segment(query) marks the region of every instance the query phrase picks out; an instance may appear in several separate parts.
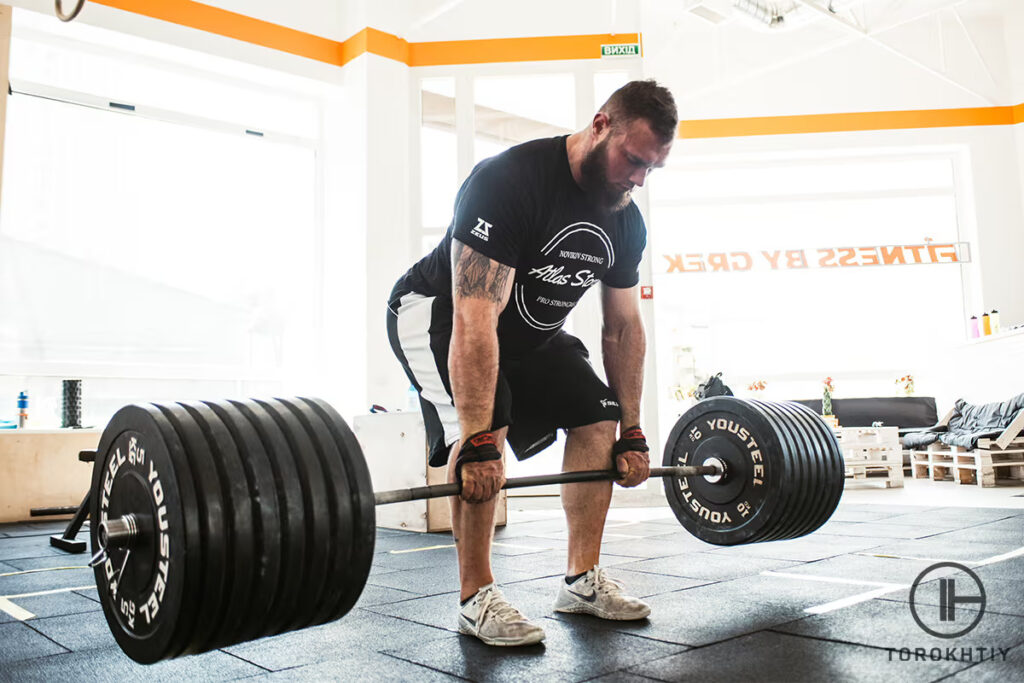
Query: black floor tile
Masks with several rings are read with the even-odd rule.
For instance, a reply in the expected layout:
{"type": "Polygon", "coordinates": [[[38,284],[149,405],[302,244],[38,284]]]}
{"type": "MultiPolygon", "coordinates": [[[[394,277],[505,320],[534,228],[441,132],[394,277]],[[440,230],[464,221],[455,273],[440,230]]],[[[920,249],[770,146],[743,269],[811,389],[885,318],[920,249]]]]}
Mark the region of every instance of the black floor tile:
{"type": "Polygon", "coordinates": [[[1024,524],[1019,524],[1016,529],[1000,528],[989,525],[981,525],[956,531],[943,533],[930,537],[930,540],[959,544],[971,544],[975,543],[988,544],[1008,545],[1015,549],[1024,546],[1024,524]]]}
{"type": "MultiPolygon", "coordinates": [[[[615,567],[608,572],[611,577],[622,582],[627,594],[642,598],[665,593],[706,585],[711,582],[705,579],[695,579],[627,570],[620,567],[615,567]]],[[[532,590],[546,591],[551,597],[552,602],[562,579],[561,575],[552,577],[544,577],[521,583],[512,584],[532,590]]]]}
{"type": "MultiPolygon", "coordinates": [[[[981,578],[986,594],[985,612],[1024,617],[1024,591],[1020,582],[990,578],[981,578]]],[[[935,605],[937,613],[940,598],[938,578],[919,584],[915,597],[915,605],[935,605]]],[[[901,591],[885,595],[883,599],[905,603],[909,603],[910,588],[901,591]]],[[[967,577],[963,577],[967,587],[963,589],[975,594],[977,590],[967,577]]],[[[958,580],[955,586],[960,587],[962,582],[958,580]]]]}
{"type": "Polygon", "coordinates": [[[576,623],[587,623],[593,628],[616,631],[680,645],[701,646],[770,628],[804,617],[805,602],[758,602],[747,595],[743,585],[730,586],[726,583],[717,583],[659,595],[646,599],[653,611],[648,619],[635,622],[617,622],[601,620],[592,617],[555,613],[554,619],[576,623]]]}
{"type": "MultiPolygon", "coordinates": [[[[457,628],[458,594],[449,593],[371,607],[367,607],[368,611],[455,632],[457,628]]],[[[557,592],[557,583],[550,584],[556,588],[538,586],[531,582],[501,585],[503,592],[508,600],[529,618],[535,619],[550,615],[557,592]]]]}
{"type": "MultiPolygon", "coordinates": [[[[413,593],[420,596],[457,592],[460,586],[458,569],[454,561],[433,567],[382,573],[371,573],[367,583],[384,588],[392,588],[413,593]]],[[[496,580],[502,585],[536,578],[536,574],[522,572],[512,569],[495,567],[496,580]]]]}
{"type": "Polygon", "coordinates": [[[84,568],[75,568],[64,570],[51,570],[0,576],[0,594],[9,596],[41,591],[82,587],[95,585],[95,576],[92,569],[84,568]]]}
{"type": "Polygon", "coordinates": [[[93,601],[99,603],[100,601],[98,591],[94,586],[92,588],[74,591],[75,593],[93,601]]]}
{"type": "Polygon", "coordinates": [[[922,538],[944,532],[958,529],[963,527],[951,525],[914,525],[902,523],[897,523],[892,519],[875,522],[847,522],[831,521],[819,528],[818,533],[833,535],[875,538],[911,539],[922,538]]]}
{"type": "Polygon", "coordinates": [[[718,552],[727,553],[732,556],[755,557],[770,559],[806,562],[819,560],[873,548],[889,540],[880,541],[879,539],[847,536],[836,536],[817,532],[813,534],[791,540],[756,543],[717,549],[718,552]]]}
{"type": "Polygon", "coordinates": [[[1024,647],[1018,646],[1005,653],[999,653],[994,658],[990,658],[983,662],[979,662],[969,668],[965,669],[951,677],[944,679],[942,683],[1005,683],[1009,681],[1020,680],[1024,671],[1024,647]]]}
{"type": "Polygon", "coordinates": [[[979,567],[971,567],[985,582],[990,578],[1021,582],[1024,582],[1024,556],[1020,556],[1003,561],[979,567]]]}
{"type": "Polygon", "coordinates": [[[314,664],[256,676],[257,680],[263,679],[289,681],[321,681],[325,682],[352,681],[375,683],[392,683],[399,681],[434,683],[456,682],[462,679],[387,655],[373,652],[358,656],[336,659],[314,664]]]}
{"type": "Polygon", "coordinates": [[[890,522],[900,524],[919,524],[941,526],[953,526],[961,528],[978,524],[997,521],[1017,516],[1020,512],[1014,509],[992,508],[949,507],[922,513],[913,513],[890,518],[890,522]]]}
{"type": "Polygon", "coordinates": [[[654,558],[680,554],[686,552],[712,551],[722,547],[701,541],[684,530],[678,528],[671,533],[643,539],[623,540],[613,540],[602,544],[602,553],[606,554],[629,555],[646,558],[654,558]]]}
{"type": "Polygon", "coordinates": [[[98,611],[102,609],[99,603],[74,592],[62,592],[14,599],[13,603],[31,613],[37,618],[44,618],[98,611]]]}
{"type": "Polygon", "coordinates": [[[617,565],[623,569],[652,573],[715,581],[727,580],[756,574],[768,570],[780,570],[796,566],[795,562],[747,557],[739,558],[726,552],[689,552],[671,557],[647,560],[641,560],[617,565]]]}
{"type": "Polygon", "coordinates": [[[879,557],[872,554],[875,550],[867,550],[865,554],[845,555],[820,561],[794,566],[786,570],[788,573],[834,578],[910,585],[919,574],[935,563],[929,560],[899,559],[888,557],[879,557]]]}
{"type": "Polygon", "coordinates": [[[67,554],[50,546],[47,536],[20,536],[4,538],[0,544],[0,560],[10,564],[10,560],[60,555],[66,558],[67,554]]]}
{"type": "Polygon", "coordinates": [[[437,566],[441,564],[455,564],[457,560],[456,548],[447,546],[435,547],[428,546],[424,549],[392,551],[374,554],[373,565],[380,568],[397,571],[437,566]]]}
{"type": "Polygon", "coordinates": [[[450,633],[435,628],[376,614],[363,609],[357,609],[338,620],[327,624],[232,646],[223,650],[266,669],[276,671],[325,661],[351,657],[359,658],[389,648],[402,647],[414,644],[433,644],[440,638],[448,637],[450,633]]]}
{"type": "Polygon", "coordinates": [[[148,683],[179,683],[197,681],[216,681],[231,680],[262,673],[262,669],[222,652],[213,652],[146,665],[137,664],[116,648],[108,648],[69,653],[22,661],[6,668],[0,678],[19,682],[62,683],[123,683],[127,681],[144,681],[148,683]]]}
{"type": "Polygon", "coordinates": [[[425,534],[419,533],[407,532],[403,534],[377,538],[374,548],[375,555],[395,550],[408,550],[443,545],[449,545],[454,542],[450,533],[425,534]]]}
{"type": "Polygon", "coordinates": [[[355,607],[370,607],[398,602],[418,597],[418,594],[391,588],[388,588],[367,584],[364,588],[355,607]]]}
{"type": "Polygon", "coordinates": [[[682,647],[592,627],[584,622],[571,623],[545,619],[540,622],[546,632],[546,641],[541,645],[519,648],[504,648],[490,647],[471,637],[456,635],[440,642],[389,649],[388,654],[471,680],[517,680],[580,681],[682,651],[682,647]]]}
{"type": "Polygon", "coordinates": [[[3,671],[10,671],[12,662],[61,653],[66,650],[20,621],[14,621],[6,623],[0,623],[0,662],[3,666],[3,671]]]}
{"type": "Polygon", "coordinates": [[[952,541],[944,534],[926,539],[910,540],[874,547],[869,552],[874,555],[890,555],[899,557],[916,558],[939,561],[966,562],[978,562],[1019,549],[1021,545],[1010,543],[994,544],[978,542],[969,542],[962,539],[952,541]]]}
{"type": "Polygon", "coordinates": [[[116,646],[116,642],[108,626],[102,611],[91,611],[85,613],[34,619],[27,622],[31,626],[68,650],[77,651],[92,649],[108,649],[116,646]]]}
{"type": "Polygon", "coordinates": [[[647,683],[651,681],[657,681],[658,679],[649,678],[636,673],[625,671],[619,671],[590,679],[589,683],[647,683]]]}
{"type": "Polygon", "coordinates": [[[776,630],[788,633],[861,644],[882,648],[920,648],[977,647],[1013,647],[1024,642],[1024,618],[990,613],[986,613],[975,629],[965,636],[951,639],[937,638],[925,632],[916,624],[908,604],[876,599],[824,614],[811,616],[794,623],[778,627],[776,630]]]}
{"type": "Polygon", "coordinates": [[[15,572],[20,571],[15,567],[5,562],[0,562],[0,575],[10,572],[15,572]]]}
{"type": "Polygon", "coordinates": [[[62,553],[58,555],[49,555],[41,557],[8,559],[7,563],[17,568],[17,570],[44,569],[62,567],[69,567],[82,568],[87,567],[90,557],[88,554],[66,554],[62,553]]]}
{"type": "MultiPolygon", "coordinates": [[[[492,558],[492,565],[496,573],[512,570],[525,579],[531,579],[545,576],[564,575],[567,570],[568,555],[564,549],[539,554],[512,556],[496,556],[492,558]]],[[[612,567],[637,561],[638,557],[612,555],[605,553],[601,559],[602,566],[612,567]]],[[[504,583],[510,583],[509,579],[498,579],[504,583]]]]}
{"type": "Polygon", "coordinates": [[[856,522],[871,522],[883,520],[891,518],[900,514],[905,514],[905,512],[881,511],[875,509],[871,506],[840,506],[833,514],[829,521],[856,522]]]}
{"type": "Polygon", "coordinates": [[[660,659],[633,668],[628,671],[667,681],[687,681],[698,680],[704,683],[750,681],[789,683],[833,681],[848,681],[888,683],[892,681],[932,681],[963,668],[962,663],[904,663],[888,661],[889,655],[885,650],[769,632],[763,632],[660,659]]]}

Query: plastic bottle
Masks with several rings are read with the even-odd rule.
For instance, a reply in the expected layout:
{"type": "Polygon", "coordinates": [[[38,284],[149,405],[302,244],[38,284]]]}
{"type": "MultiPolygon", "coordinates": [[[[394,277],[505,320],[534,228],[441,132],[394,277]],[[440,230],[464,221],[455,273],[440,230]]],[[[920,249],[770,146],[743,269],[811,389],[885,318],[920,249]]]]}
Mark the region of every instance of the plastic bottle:
{"type": "Polygon", "coordinates": [[[979,338],[979,329],[978,320],[976,316],[972,316],[970,320],[970,330],[969,328],[971,338],[979,338]]]}
{"type": "Polygon", "coordinates": [[[18,414],[18,428],[24,428],[28,418],[28,395],[26,391],[20,391],[17,402],[18,414]]]}
{"type": "Polygon", "coordinates": [[[992,329],[992,333],[996,334],[1000,332],[1000,318],[998,310],[993,309],[990,314],[990,321],[992,329]]]}
{"type": "Polygon", "coordinates": [[[407,392],[406,405],[406,410],[412,412],[418,411],[420,407],[419,400],[419,395],[416,389],[413,385],[410,385],[407,392]]]}
{"type": "Polygon", "coordinates": [[[992,330],[990,321],[990,317],[988,313],[984,313],[982,317],[982,325],[983,335],[987,336],[992,334],[992,330]]]}

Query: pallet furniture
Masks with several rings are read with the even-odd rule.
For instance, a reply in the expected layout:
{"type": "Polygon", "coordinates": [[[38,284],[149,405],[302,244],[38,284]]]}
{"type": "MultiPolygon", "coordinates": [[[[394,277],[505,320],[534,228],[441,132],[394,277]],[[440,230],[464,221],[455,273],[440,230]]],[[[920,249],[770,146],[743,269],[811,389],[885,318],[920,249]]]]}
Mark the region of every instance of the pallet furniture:
{"type": "Polygon", "coordinates": [[[902,463],[902,450],[899,442],[898,427],[842,427],[835,431],[844,457],[847,478],[862,481],[867,479],[869,473],[881,472],[885,475],[884,481],[886,488],[896,488],[904,486],[904,475],[902,463]]]}
{"type": "MultiPolygon", "coordinates": [[[[997,486],[997,480],[1024,485],[1024,411],[1021,411],[997,438],[979,438],[976,448],[972,449],[956,446],[948,446],[940,442],[933,443],[923,451],[909,451],[914,478],[925,478],[935,481],[951,480],[961,484],[969,484],[984,487],[997,486]]],[[[947,423],[951,415],[947,415],[943,423],[947,423]]]]}

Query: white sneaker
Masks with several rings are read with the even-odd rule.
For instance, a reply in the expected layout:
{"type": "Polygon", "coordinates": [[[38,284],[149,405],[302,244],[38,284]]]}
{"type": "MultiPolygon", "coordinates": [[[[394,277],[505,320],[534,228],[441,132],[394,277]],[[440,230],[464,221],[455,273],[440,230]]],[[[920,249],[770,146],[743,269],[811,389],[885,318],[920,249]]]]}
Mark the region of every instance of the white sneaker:
{"type": "Polygon", "coordinates": [[[622,594],[623,584],[609,577],[603,568],[595,565],[591,570],[571,584],[567,584],[562,579],[558,597],[554,606],[554,611],[566,613],[584,613],[611,620],[638,620],[646,618],[651,612],[650,606],[637,598],[622,594]]]}
{"type": "Polygon", "coordinates": [[[508,602],[496,584],[492,583],[483,587],[464,605],[460,606],[458,619],[459,633],[474,636],[490,646],[520,646],[537,644],[546,638],[542,627],[529,621],[522,613],[508,602]]]}

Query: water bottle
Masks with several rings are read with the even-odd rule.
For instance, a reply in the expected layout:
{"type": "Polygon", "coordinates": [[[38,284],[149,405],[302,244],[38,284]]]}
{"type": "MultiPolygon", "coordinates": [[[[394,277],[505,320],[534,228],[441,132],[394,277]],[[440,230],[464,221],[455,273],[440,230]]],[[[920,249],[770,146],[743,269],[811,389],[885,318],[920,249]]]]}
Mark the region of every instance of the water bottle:
{"type": "Polygon", "coordinates": [[[28,418],[28,395],[26,391],[20,391],[17,401],[18,415],[18,428],[24,428],[28,418]]]}
{"type": "Polygon", "coordinates": [[[419,399],[419,395],[416,389],[413,385],[410,385],[406,397],[406,410],[412,412],[419,411],[420,407],[419,399]]]}

